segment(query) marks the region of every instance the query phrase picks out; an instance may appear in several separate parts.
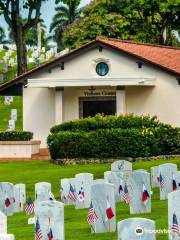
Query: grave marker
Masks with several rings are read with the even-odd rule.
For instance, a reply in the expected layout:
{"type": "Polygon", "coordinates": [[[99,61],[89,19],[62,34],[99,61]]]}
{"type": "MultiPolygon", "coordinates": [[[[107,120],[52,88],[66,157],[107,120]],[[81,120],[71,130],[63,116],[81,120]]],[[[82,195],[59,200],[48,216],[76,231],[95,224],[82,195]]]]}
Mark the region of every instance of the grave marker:
{"type": "Polygon", "coordinates": [[[132,171],[132,163],[128,161],[124,160],[118,160],[111,164],[111,171],[132,171]]]}
{"type": "Polygon", "coordinates": [[[115,196],[114,185],[107,183],[96,183],[91,186],[91,198],[93,206],[97,216],[97,221],[93,224],[92,225],[91,232],[94,233],[113,232],[116,230],[116,223],[115,196]]]}
{"type": "Polygon", "coordinates": [[[156,236],[155,231],[156,227],[155,226],[155,221],[150,220],[145,218],[130,218],[128,219],[123,220],[119,222],[118,223],[118,240],[156,240],[156,236]]]}
{"type": "Polygon", "coordinates": [[[167,199],[168,197],[168,193],[172,192],[173,190],[173,176],[175,176],[177,170],[177,166],[176,164],[169,163],[165,164],[159,165],[159,169],[160,193],[160,199],[163,200],[167,199]]]}
{"type": "Polygon", "coordinates": [[[44,201],[42,202],[38,202],[35,206],[35,225],[36,225],[38,220],[40,227],[43,237],[42,239],[46,239],[63,240],[65,239],[64,228],[64,204],[56,201],[44,201]],[[48,234],[52,234],[52,238],[48,238],[48,234]]]}
{"type": "Polygon", "coordinates": [[[131,198],[130,205],[130,212],[131,214],[142,213],[146,213],[151,212],[151,191],[150,178],[150,174],[144,171],[134,171],[132,174],[131,178],[129,180],[128,188],[130,195],[130,200],[131,198]]]}

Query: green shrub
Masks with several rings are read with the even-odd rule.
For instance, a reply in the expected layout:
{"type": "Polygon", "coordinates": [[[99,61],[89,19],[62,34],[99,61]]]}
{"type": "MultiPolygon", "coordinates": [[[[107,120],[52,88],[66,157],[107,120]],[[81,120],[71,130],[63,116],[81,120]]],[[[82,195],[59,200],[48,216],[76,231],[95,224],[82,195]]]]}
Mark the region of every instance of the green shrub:
{"type": "Polygon", "coordinates": [[[33,133],[24,131],[13,131],[11,132],[0,132],[0,141],[30,141],[33,137],[33,133]]]}
{"type": "Polygon", "coordinates": [[[117,117],[113,116],[106,117],[98,116],[77,121],[66,122],[51,129],[52,132],[49,136],[47,141],[52,159],[71,158],[92,158],[96,157],[100,158],[121,157],[144,157],[160,155],[180,154],[180,129],[159,122],[156,117],[151,118],[149,117],[138,117],[131,115],[117,117]]]}
{"type": "Polygon", "coordinates": [[[157,120],[157,117],[143,116],[135,116],[132,114],[129,114],[125,115],[121,115],[117,117],[115,116],[108,116],[104,117],[101,115],[96,115],[96,116],[92,118],[88,118],[72,121],[65,122],[59,125],[57,125],[51,128],[51,133],[56,133],[60,131],[87,131],[85,132],[92,131],[98,129],[105,129],[120,128],[124,129],[135,128],[153,128],[163,124],[157,120]]]}

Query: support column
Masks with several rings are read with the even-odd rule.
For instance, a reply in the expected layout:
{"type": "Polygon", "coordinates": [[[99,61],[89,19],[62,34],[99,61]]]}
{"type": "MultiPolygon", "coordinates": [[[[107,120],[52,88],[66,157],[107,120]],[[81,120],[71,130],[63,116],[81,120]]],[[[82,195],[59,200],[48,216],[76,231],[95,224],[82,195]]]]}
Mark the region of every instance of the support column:
{"type": "Polygon", "coordinates": [[[126,113],[126,109],[125,94],[125,87],[119,87],[121,86],[117,87],[116,94],[116,115],[118,116],[122,114],[125,114],[126,113]]]}
{"type": "Polygon", "coordinates": [[[64,88],[56,88],[55,93],[55,124],[61,124],[63,121],[63,104],[64,106],[63,102],[64,88]]]}

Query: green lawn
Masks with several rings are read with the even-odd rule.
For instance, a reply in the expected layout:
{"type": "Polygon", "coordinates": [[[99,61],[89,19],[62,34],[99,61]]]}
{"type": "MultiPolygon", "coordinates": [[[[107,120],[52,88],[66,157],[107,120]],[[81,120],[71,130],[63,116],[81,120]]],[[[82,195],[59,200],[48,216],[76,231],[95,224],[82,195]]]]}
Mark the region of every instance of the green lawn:
{"type": "Polygon", "coordinates": [[[17,112],[18,118],[16,122],[16,130],[22,130],[22,97],[14,97],[14,99],[13,103],[10,104],[12,105],[4,105],[4,97],[2,96],[0,96],[0,131],[4,131],[6,130],[8,125],[8,121],[10,118],[11,109],[17,109],[17,112]]]}
{"type": "MultiPolygon", "coordinates": [[[[46,161],[33,161],[29,162],[5,163],[0,163],[0,181],[8,181],[14,183],[25,183],[27,187],[27,196],[31,196],[34,200],[34,183],[41,181],[47,181],[52,183],[53,191],[58,201],[59,199],[59,183],[61,178],[73,177],[76,173],[85,172],[89,172],[94,174],[95,178],[103,178],[103,173],[110,169],[110,164],[103,164],[75,166],[68,166],[64,167],[53,165],[46,161]]],[[[88,210],[75,210],[73,206],[65,206],[65,224],[66,240],[110,240],[117,240],[117,233],[111,233],[91,235],[89,226],[86,222],[86,218],[88,210]]],[[[157,229],[162,229],[167,228],[167,201],[159,201],[159,190],[154,188],[152,200],[152,214],[130,215],[128,207],[123,203],[118,203],[116,211],[117,215],[117,221],[119,221],[130,217],[137,216],[145,217],[156,220],[157,229]]],[[[28,218],[25,214],[21,213],[8,218],[8,232],[15,234],[17,240],[33,240],[33,225],[28,225],[27,222],[28,218]]],[[[164,163],[166,161],[152,161],[150,162],[138,162],[133,164],[133,169],[143,168],[149,171],[152,166],[164,163]]],[[[169,238],[165,235],[158,235],[156,240],[166,240],[169,238]]],[[[177,164],[180,170],[180,159],[170,161],[177,164]]]]}

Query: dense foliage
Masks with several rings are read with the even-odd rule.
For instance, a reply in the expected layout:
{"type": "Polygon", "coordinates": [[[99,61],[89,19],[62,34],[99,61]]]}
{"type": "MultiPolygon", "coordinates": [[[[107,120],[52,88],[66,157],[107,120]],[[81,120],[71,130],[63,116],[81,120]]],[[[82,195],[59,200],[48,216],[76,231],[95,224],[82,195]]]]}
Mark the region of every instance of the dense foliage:
{"type": "Polygon", "coordinates": [[[177,46],[179,47],[180,43],[177,36],[180,31],[180,7],[179,0],[161,0],[163,1],[155,0],[93,0],[90,5],[84,8],[84,18],[81,19],[68,27],[63,36],[63,43],[72,48],[76,48],[94,39],[98,34],[106,37],[112,37],[143,42],[177,46]]]}
{"type": "Polygon", "coordinates": [[[157,155],[172,154],[180,154],[180,129],[171,127],[170,125],[164,124],[158,121],[156,117],[140,116],[126,115],[117,117],[113,116],[104,117],[100,116],[74,121],[67,122],[57,126],[53,127],[47,141],[52,159],[65,158],[92,158],[96,157],[100,158],[117,157],[145,157],[157,155]]]}
{"type": "Polygon", "coordinates": [[[140,129],[154,128],[163,124],[158,121],[157,117],[143,116],[134,116],[133,114],[121,115],[117,117],[113,116],[105,116],[105,117],[99,114],[92,118],[86,118],[78,120],[71,121],[65,122],[59,125],[57,125],[51,128],[51,133],[57,133],[60,131],[84,131],[86,132],[99,129],[109,129],[120,128],[124,129],[133,128],[142,128],[140,129]]]}
{"type": "Polygon", "coordinates": [[[0,132],[0,141],[30,141],[33,137],[33,133],[25,131],[13,131],[11,132],[0,132]]]}

